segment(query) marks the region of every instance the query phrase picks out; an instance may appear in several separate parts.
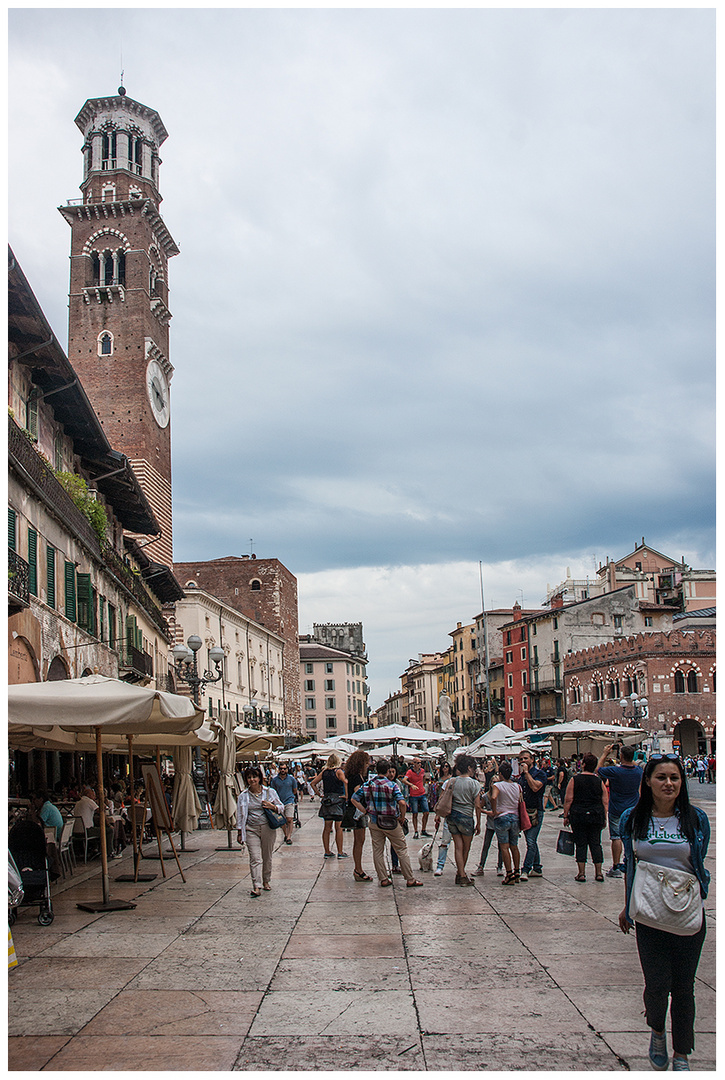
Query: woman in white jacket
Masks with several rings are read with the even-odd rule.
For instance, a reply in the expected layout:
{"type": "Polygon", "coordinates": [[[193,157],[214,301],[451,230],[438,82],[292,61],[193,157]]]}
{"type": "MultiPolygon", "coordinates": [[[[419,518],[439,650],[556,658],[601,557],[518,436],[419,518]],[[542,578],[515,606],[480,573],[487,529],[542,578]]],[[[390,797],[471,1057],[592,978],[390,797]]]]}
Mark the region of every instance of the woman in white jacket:
{"type": "Polygon", "coordinates": [[[251,897],[260,897],[262,888],[268,892],[271,888],[272,855],[276,832],[268,824],[265,813],[265,808],[273,809],[280,813],[284,814],[284,807],[279,797],[274,789],[263,785],[263,777],[261,769],[253,765],[247,767],[243,772],[243,778],[247,787],[239,795],[237,809],[238,843],[247,845],[252,883],[251,897]]]}

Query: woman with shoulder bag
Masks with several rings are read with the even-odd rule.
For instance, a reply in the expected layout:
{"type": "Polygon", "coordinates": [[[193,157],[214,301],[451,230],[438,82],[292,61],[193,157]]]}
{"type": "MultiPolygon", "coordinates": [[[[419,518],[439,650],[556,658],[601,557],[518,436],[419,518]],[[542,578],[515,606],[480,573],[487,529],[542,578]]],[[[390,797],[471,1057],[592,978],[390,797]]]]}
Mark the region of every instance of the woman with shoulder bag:
{"type": "Polygon", "coordinates": [[[509,886],[520,883],[520,855],[518,844],[520,834],[519,803],[523,801],[521,789],[518,783],[512,781],[512,766],[507,760],[499,765],[498,777],[492,784],[490,790],[490,802],[496,836],[498,840],[506,872],[502,884],[509,886]]]}
{"type": "Polygon", "coordinates": [[[325,768],[312,779],[311,785],[318,796],[320,781],[323,789],[319,816],[325,820],[322,835],[324,858],[335,858],[334,854],[330,849],[330,836],[334,824],[335,830],[335,841],[337,848],[337,859],[349,857],[343,850],[342,818],[347,800],[347,780],[341,767],[341,758],[333,752],[328,758],[325,768]]]}
{"type": "Polygon", "coordinates": [[[651,1029],[649,1057],[655,1070],[665,1071],[669,1065],[665,1029],[668,1001],[670,1006],[673,1052],[673,1071],[689,1071],[688,1057],[694,1048],[694,981],[706,932],[706,924],[702,901],[707,896],[710,876],[704,865],[710,838],[710,823],[704,811],[690,804],[684,767],[677,755],[654,755],[645,766],[638,804],[624,811],[619,822],[625,857],[625,906],[619,917],[619,926],[625,934],[635,925],[637,946],[645,982],[644,998],[646,1022],[651,1029]]]}
{"type": "Polygon", "coordinates": [[[353,831],[353,875],[356,882],[372,882],[372,877],[366,874],[362,867],[362,855],[366,834],[366,815],[360,814],[351,801],[353,795],[362,785],[366,780],[370,764],[370,757],[364,750],[356,750],[347,760],[344,767],[344,772],[347,784],[347,796],[348,800],[341,824],[344,831],[353,831]]]}
{"type": "Polygon", "coordinates": [[[609,794],[603,780],[595,773],[598,763],[596,756],[588,752],[582,758],[582,771],[570,780],[566,790],[564,806],[564,826],[570,825],[573,834],[578,872],[574,880],[578,882],[586,882],[586,872],[587,849],[589,849],[595,869],[595,881],[604,882],[602,870],[603,852],[601,841],[601,832],[606,822],[609,794]]]}
{"type": "Polygon", "coordinates": [[[251,896],[260,897],[262,888],[266,891],[271,890],[272,854],[274,846],[275,830],[269,826],[265,810],[270,809],[284,815],[284,806],[273,788],[263,785],[263,775],[260,767],[255,765],[245,768],[242,775],[247,788],[239,794],[237,806],[238,841],[240,845],[247,844],[252,884],[251,896]]]}

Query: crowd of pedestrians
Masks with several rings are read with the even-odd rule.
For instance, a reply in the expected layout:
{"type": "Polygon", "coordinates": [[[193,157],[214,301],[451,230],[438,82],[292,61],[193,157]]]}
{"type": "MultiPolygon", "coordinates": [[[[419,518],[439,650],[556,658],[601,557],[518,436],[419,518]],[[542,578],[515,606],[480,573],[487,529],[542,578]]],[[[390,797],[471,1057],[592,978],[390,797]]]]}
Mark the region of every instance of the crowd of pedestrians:
{"type": "Polygon", "coordinates": [[[615,878],[624,880],[624,904],[618,923],[624,934],[634,928],[645,984],[645,1017],[651,1032],[649,1055],[653,1069],[664,1070],[670,1065],[664,1021],[669,1007],[672,1030],[672,1070],[686,1072],[694,1045],[694,979],[706,932],[703,902],[710,878],[704,864],[711,832],[706,814],[689,803],[687,776],[700,783],[715,782],[715,758],[654,754],[648,759],[623,744],[609,744],[598,757],[589,753],[555,760],[523,751],[511,758],[479,761],[463,751],[427,770],[419,757],[407,766],[397,760],[372,760],[366,751],[356,750],[345,763],[333,752],[324,764],[271,767],[266,776],[258,765],[244,770],[245,788],[238,801],[238,840],[248,848],[253,897],[270,890],[275,830],[267,815],[283,814],[284,844],[291,844],[296,803],[306,796],[320,799],[323,859],[351,858],[354,882],[373,883],[362,862],[368,835],[377,885],[390,888],[393,874],[400,874],[410,889],[423,886],[413,869],[407,840],[411,815],[414,840],[426,840],[419,853],[421,868],[432,870],[432,848],[439,843],[433,876],[440,878],[452,849],[457,887],[474,884],[466,869],[474,839],[484,833],[474,877],[483,875],[494,839],[497,851],[496,872],[504,886],[516,886],[545,875],[538,842],[546,811],[555,812],[573,835],[577,883],[585,883],[588,858],[593,865],[595,883],[615,878]],[[605,872],[602,833],[607,826],[612,865],[605,872]],[[345,837],[352,835],[352,853],[344,851],[345,837]],[[668,907],[667,889],[680,899],[668,907]],[[434,832],[427,830],[432,816],[434,832]]]}

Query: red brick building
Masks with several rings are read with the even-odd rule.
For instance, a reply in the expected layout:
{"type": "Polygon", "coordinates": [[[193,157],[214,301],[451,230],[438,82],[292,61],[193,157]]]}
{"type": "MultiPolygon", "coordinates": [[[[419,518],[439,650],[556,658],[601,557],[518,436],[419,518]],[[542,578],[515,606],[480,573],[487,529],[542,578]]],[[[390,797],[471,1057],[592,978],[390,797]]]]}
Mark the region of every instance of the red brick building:
{"type": "Polygon", "coordinates": [[[641,633],[575,652],[564,657],[564,688],[567,704],[567,718],[595,722],[622,722],[621,699],[634,693],[647,699],[647,717],[638,725],[653,733],[672,738],[686,755],[708,752],[715,749],[716,665],[716,633],[714,629],[694,630],[674,629],[668,632],[641,633]]]}
{"type": "Polygon", "coordinates": [[[271,629],[283,639],[284,709],[286,727],[298,731],[301,727],[299,654],[297,581],[293,574],[277,559],[258,559],[253,556],[230,556],[208,561],[174,563],[174,574],[183,588],[188,588],[190,582],[223,601],[260,625],[271,629]]]}

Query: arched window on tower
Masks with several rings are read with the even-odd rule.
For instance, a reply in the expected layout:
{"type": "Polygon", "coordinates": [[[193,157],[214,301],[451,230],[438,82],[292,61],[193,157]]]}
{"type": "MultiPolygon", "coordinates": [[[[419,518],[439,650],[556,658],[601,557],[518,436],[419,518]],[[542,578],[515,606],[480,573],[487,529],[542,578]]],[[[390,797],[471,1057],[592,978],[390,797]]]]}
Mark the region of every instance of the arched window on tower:
{"type": "Polygon", "coordinates": [[[697,673],[695,669],[691,669],[688,673],[687,678],[687,693],[698,693],[699,691],[697,673]]]}
{"type": "Polygon", "coordinates": [[[261,591],[261,581],[258,579],[253,579],[250,584],[251,584],[251,591],[261,591]]]}
{"type": "Polygon", "coordinates": [[[137,175],[142,175],[143,151],[143,143],[142,139],[138,138],[134,140],[134,161],[135,171],[137,175]]]}
{"type": "Polygon", "coordinates": [[[675,671],[674,678],[674,692],[677,694],[685,694],[685,681],[683,673],[679,669],[675,671]]]}
{"type": "Polygon", "coordinates": [[[98,253],[94,251],[91,255],[91,283],[94,285],[100,285],[100,258],[98,253]]]}
{"type": "Polygon", "coordinates": [[[98,356],[111,356],[113,353],[113,335],[108,331],[103,331],[98,337],[98,356]]]}
{"type": "Polygon", "coordinates": [[[118,254],[118,284],[125,287],[126,282],[125,273],[125,253],[121,250],[118,254]]]}
{"type": "Polygon", "coordinates": [[[114,283],[113,277],[114,265],[113,255],[109,250],[103,253],[103,285],[110,285],[114,283]]]}

